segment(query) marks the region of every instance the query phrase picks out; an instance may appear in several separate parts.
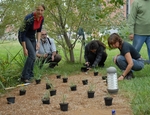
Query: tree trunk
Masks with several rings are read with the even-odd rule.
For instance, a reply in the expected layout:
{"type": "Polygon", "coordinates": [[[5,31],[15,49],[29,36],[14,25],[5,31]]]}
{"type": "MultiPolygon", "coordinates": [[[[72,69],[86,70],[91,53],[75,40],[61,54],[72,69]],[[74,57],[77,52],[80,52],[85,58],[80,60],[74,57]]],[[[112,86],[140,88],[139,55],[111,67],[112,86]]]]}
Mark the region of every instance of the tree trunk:
{"type": "Polygon", "coordinates": [[[66,32],[64,32],[64,38],[66,42],[67,46],[69,50],[70,60],[70,62],[75,62],[74,58],[74,54],[72,45],[70,39],[68,37],[66,32]]]}

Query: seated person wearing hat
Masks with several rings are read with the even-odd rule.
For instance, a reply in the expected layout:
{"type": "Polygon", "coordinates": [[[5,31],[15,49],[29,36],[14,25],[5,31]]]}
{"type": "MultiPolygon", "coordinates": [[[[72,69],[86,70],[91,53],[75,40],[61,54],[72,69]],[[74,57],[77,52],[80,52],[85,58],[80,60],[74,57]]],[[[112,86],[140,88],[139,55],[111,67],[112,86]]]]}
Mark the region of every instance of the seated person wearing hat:
{"type": "Polygon", "coordinates": [[[46,30],[42,30],[41,33],[40,48],[37,50],[36,55],[38,57],[38,61],[41,61],[40,68],[42,67],[44,63],[50,63],[49,66],[50,68],[54,68],[57,64],[58,66],[58,63],[61,59],[61,57],[58,53],[56,49],[56,46],[54,42],[54,39],[50,38],[47,37],[47,33],[46,30]]]}

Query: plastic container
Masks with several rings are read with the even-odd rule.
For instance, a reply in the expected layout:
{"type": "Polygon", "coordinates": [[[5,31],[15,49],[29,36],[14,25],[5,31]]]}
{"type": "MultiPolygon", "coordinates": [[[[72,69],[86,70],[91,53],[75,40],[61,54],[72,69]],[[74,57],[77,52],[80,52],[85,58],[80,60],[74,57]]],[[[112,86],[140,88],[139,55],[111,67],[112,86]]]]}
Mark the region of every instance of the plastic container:
{"type": "Polygon", "coordinates": [[[116,115],[116,111],[114,110],[112,110],[112,115],[116,115]]]}
{"type": "Polygon", "coordinates": [[[118,91],[118,84],[117,75],[117,71],[115,67],[111,67],[107,68],[107,89],[109,93],[117,93],[118,91]]]}

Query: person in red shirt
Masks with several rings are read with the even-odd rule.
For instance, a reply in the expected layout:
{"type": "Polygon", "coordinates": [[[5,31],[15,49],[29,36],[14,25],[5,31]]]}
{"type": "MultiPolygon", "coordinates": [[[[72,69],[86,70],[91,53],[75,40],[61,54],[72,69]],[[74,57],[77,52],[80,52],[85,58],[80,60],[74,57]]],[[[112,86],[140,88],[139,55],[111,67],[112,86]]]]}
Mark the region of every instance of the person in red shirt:
{"type": "Polygon", "coordinates": [[[45,9],[45,6],[42,4],[41,4],[37,6],[35,11],[30,14],[26,15],[24,19],[23,23],[22,23],[18,33],[18,37],[19,41],[23,48],[23,52],[25,56],[27,56],[26,62],[25,62],[21,77],[21,81],[25,83],[29,83],[32,76],[33,77],[34,77],[33,72],[34,63],[36,58],[36,50],[39,49],[40,45],[40,43],[41,31],[44,20],[43,14],[45,9]],[[37,35],[35,38],[35,34],[37,35]],[[36,43],[36,39],[37,37],[37,41],[36,43]]]}

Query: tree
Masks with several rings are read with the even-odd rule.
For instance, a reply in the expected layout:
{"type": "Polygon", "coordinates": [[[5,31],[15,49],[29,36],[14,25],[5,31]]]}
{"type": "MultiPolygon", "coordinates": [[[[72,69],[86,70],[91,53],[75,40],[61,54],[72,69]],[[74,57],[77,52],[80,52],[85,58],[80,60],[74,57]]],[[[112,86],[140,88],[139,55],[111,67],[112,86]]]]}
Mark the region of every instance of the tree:
{"type": "MultiPolygon", "coordinates": [[[[44,28],[46,28],[50,34],[50,36],[54,37],[57,42],[62,48],[67,61],[74,62],[75,62],[74,53],[74,48],[76,44],[76,43],[80,37],[78,33],[79,28],[83,28],[86,33],[90,33],[97,32],[104,29],[106,26],[109,27],[113,25],[119,25],[121,21],[118,19],[123,19],[119,17],[116,15],[120,12],[116,12],[119,7],[119,6],[123,4],[122,0],[112,0],[108,1],[104,0],[43,0],[42,3],[44,3],[46,7],[45,16],[45,21],[44,28]],[[116,20],[114,19],[119,18],[116,20]]],[[[15,31],[19,29],[16,29],[23,19],[24,15],[30,12],[31,10],[40,0],[25,0],[27,1],[13,0],[15,1],[4,2],[0,3],[1,9],[2,9],[2,13],[1,17],[2,21],[1,25],[3,25],[3,30],[6,25],[11,25],[12,23],[15,27],[15,31]]]]}

